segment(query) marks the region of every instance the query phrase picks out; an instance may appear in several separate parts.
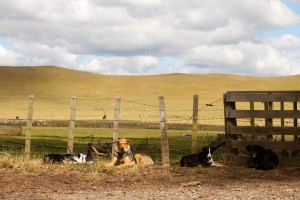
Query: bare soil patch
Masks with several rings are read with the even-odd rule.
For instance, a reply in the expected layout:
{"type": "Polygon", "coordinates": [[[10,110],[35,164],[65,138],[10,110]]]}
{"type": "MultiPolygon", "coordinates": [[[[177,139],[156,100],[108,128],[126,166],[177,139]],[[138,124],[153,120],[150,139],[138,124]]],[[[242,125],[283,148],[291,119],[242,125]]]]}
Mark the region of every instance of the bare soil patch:
{"type": "Polygon", "coordinates": [[[300,199],[300,168],[290,167],[279,168],[271,171],[259,171],[237,166],[231,166],[203,168],[181,168],[176,165],[172,166],[169,174],[160,166],[156,166],[145,168],[108,169],[100,169],[96,172],[92,171],[85,167],[81,167],[70,165],[43,165],[44,169],[30,172],[16,169],[15,167],[8,167],[0,169],[0,198],[5,199],[114,199],[221,199],[300,199]]]}

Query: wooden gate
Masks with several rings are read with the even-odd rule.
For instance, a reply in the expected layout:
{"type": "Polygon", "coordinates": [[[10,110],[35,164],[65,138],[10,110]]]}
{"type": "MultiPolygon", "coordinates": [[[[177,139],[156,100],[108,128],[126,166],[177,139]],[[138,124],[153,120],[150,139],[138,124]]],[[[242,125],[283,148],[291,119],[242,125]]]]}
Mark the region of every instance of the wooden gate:
{"type": "Polygon", "coordinates": [[[298,121],[300,117],[299,102],[300,104],[300,91],[230,91],[224,94],[224,108],[225,130],[225,134],[228,140],[226,144],[228,155],[228,161],[237,164],[246,164],[248,156],[245,147],[250,144],[255,144],[260,145],[267,149],[271,149],[276,152],[279,158],[279,165],[286,166],[300,166],[300,129],[298,121]]]}

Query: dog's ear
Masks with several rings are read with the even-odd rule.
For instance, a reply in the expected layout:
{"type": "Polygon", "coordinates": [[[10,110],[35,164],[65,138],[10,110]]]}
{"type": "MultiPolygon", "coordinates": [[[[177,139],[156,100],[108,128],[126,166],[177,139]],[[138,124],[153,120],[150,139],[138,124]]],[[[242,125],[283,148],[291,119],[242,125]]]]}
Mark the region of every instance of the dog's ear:
{"type": "Polygon", "coordinates": [[[118,144],[120,140],[116,140],[112,143],[117,144],[118,144]]]}
{"type": "Polygon", "coordinates": [[[131,142],[128,138],[126,141],[128,145],[131,145],[131,142]]]}
{"type": "Polygon", "coordinates": [[[248,152],[252,151],[252,145],[248,145],[247,144],[246,149],[248,152]]]}

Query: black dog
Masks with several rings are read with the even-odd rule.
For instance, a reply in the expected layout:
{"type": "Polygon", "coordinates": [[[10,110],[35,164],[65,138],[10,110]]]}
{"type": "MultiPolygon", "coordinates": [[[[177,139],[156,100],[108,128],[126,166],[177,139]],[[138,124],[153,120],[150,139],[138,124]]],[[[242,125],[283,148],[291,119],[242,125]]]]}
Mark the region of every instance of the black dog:
{"type": "Polygon", "coordinates": [[[46,154],[44,157],[44,163],[64,163],[70,161],[68,162],[79,163],[93,163],[93,158],[89,150],[87,154],[77,153],[79,154],[46,154]]]}
{"type": "Polygon", "coordinates": [[[215,149],[213,148],[207,147],[203,147],[201,152],[198,154],[192,154],[185,156],[182,157],[180,161],[180,166],[183,167],[196,167],[200,165],[204,167],[208,167],[208,166],[212,165],[213,161],[212,155],[215,149]]]}
{"type": "Polygon", "coordinates": [[[254,168],[258,170],[270,170],[274,169],[278,166],[279,160],[278,162],[278,157],[275,153],[270,150],[267,150],[262,147],[258,145],[248,145],[247,147],[246,145],[246,150],[250,153],[250,157],[248,161],[248,167],[250,168],[254,168]]]}

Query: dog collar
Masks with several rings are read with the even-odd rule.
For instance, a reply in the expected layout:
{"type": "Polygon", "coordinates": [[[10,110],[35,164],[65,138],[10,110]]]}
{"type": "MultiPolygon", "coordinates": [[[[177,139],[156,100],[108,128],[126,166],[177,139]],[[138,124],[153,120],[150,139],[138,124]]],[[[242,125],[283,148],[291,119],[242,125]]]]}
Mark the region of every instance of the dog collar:
{"type": "Polygon", "coordinates": [[[132,151],[128,151],[123,153],[115,151],[114,150],[114,155],[119,159],[121,160],[127,156],[130,157],[132,161],[135,161],[135,159],[133,155],[132,151]]]}

